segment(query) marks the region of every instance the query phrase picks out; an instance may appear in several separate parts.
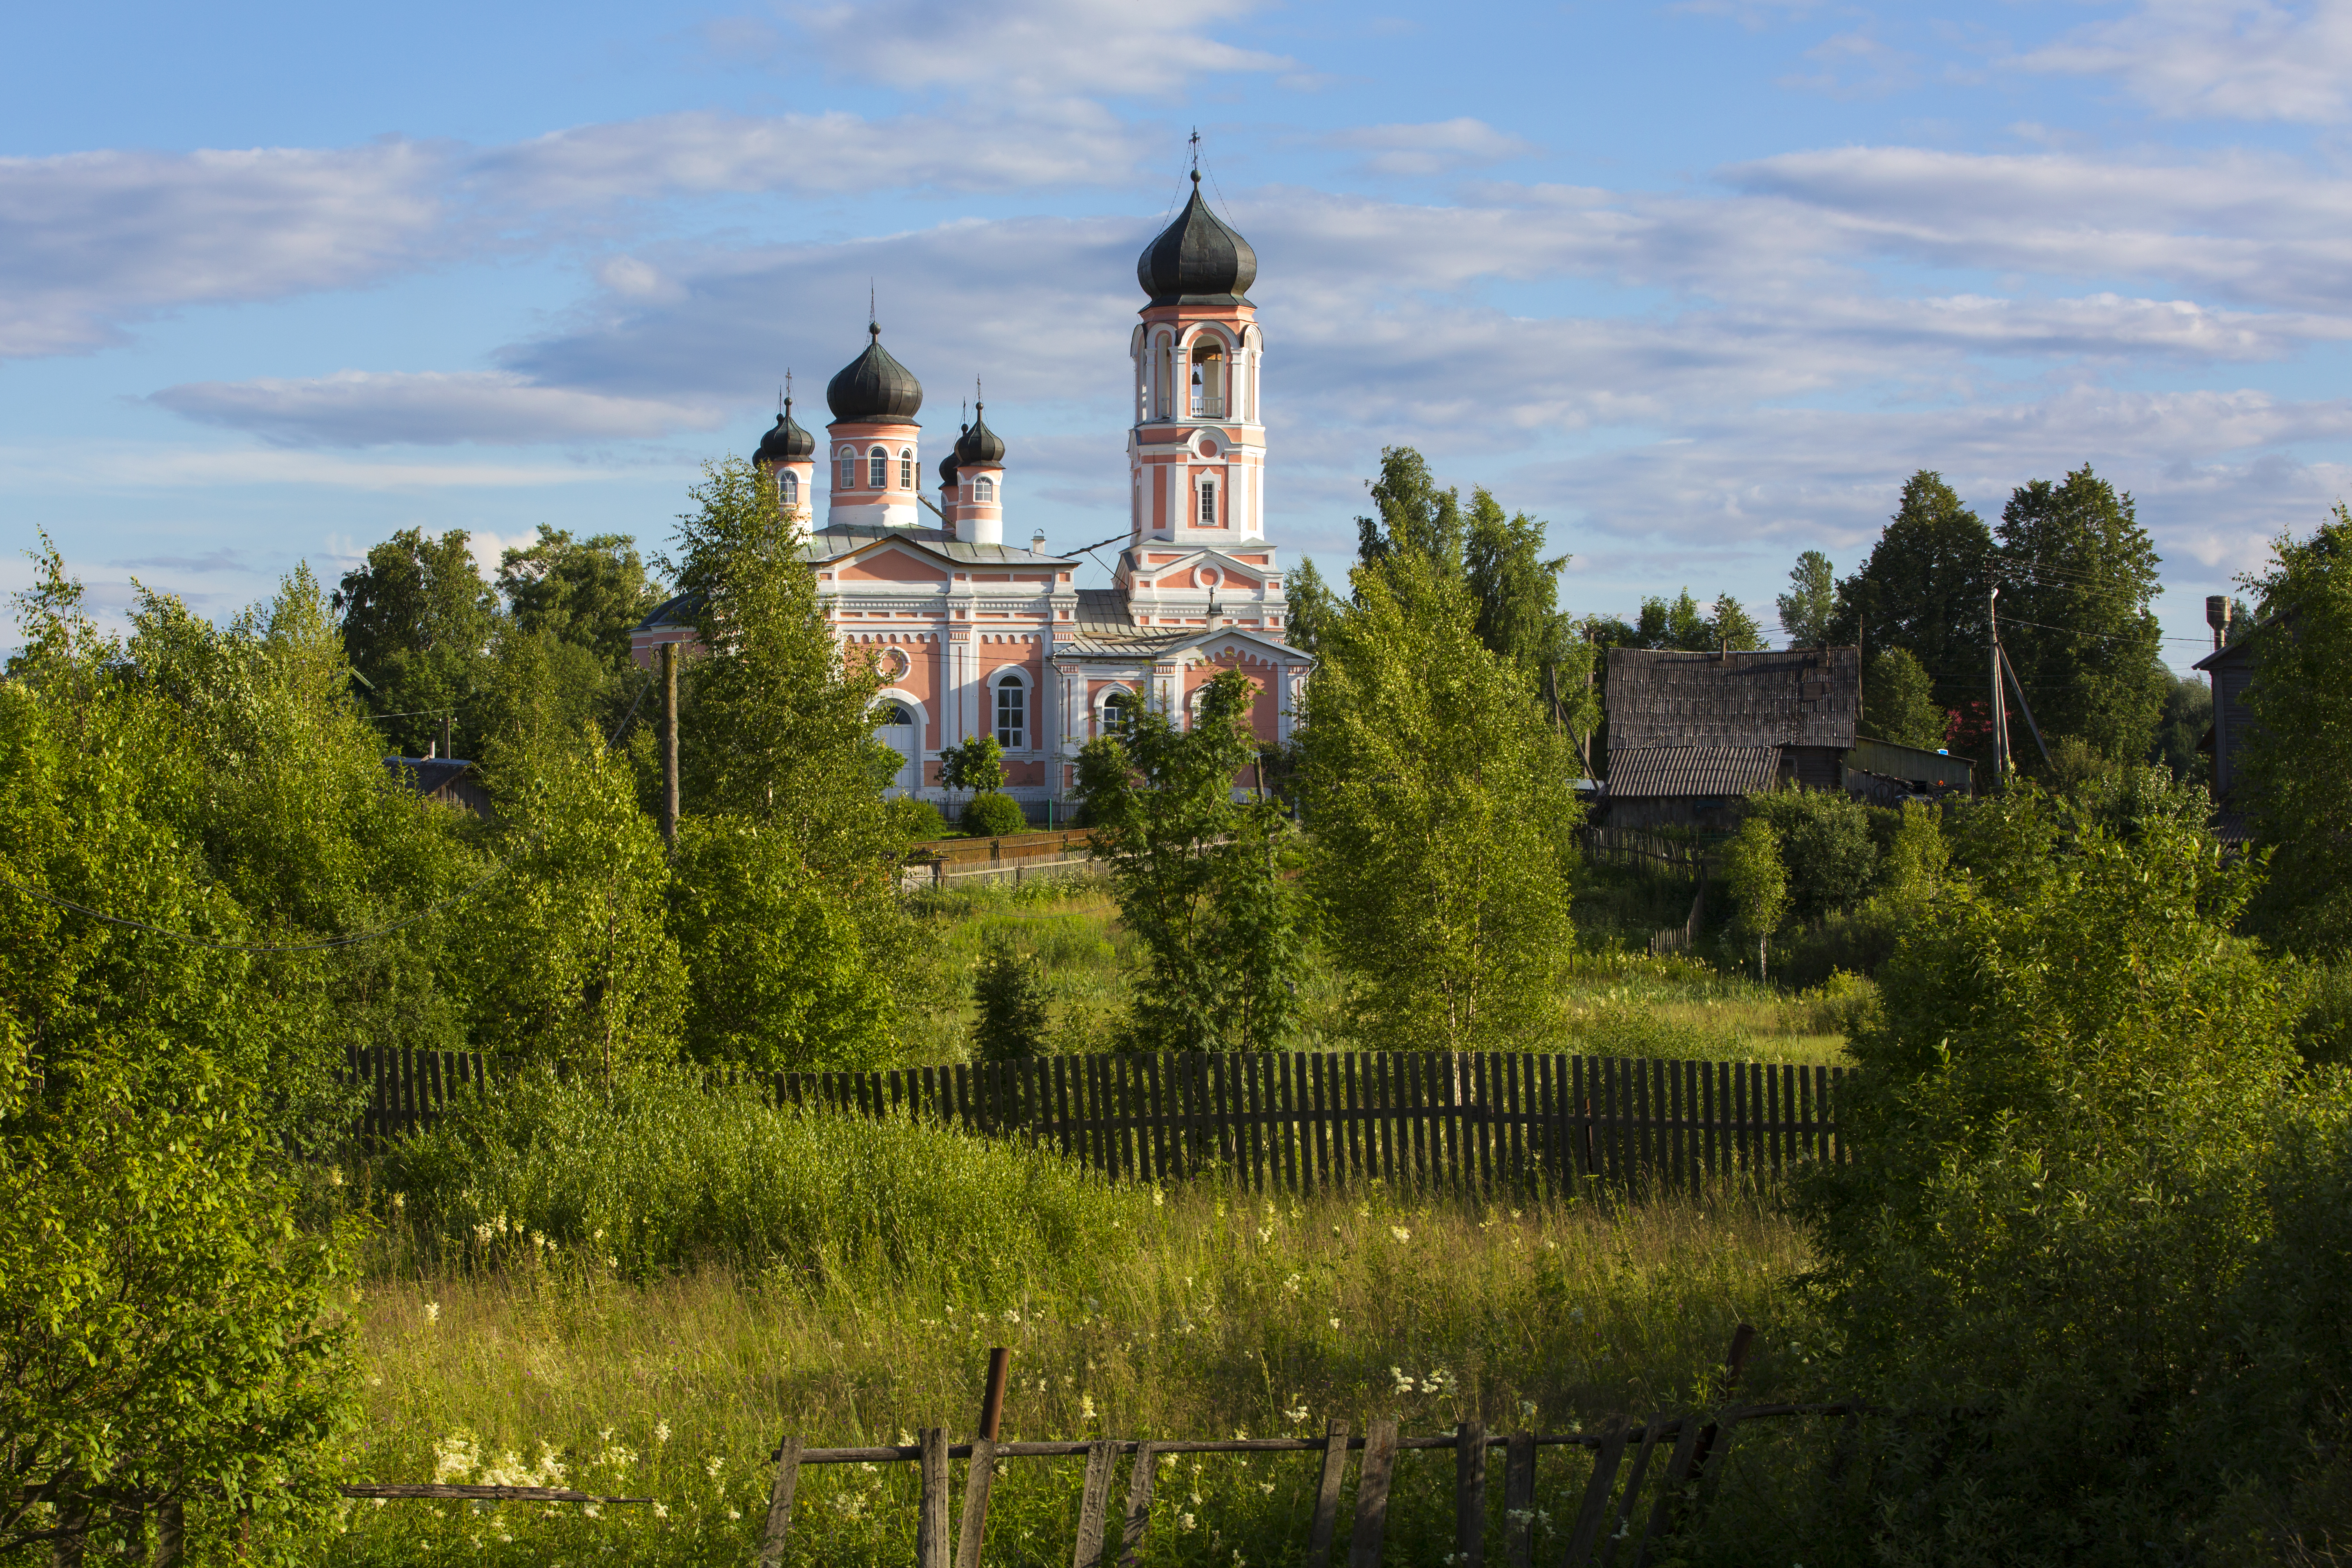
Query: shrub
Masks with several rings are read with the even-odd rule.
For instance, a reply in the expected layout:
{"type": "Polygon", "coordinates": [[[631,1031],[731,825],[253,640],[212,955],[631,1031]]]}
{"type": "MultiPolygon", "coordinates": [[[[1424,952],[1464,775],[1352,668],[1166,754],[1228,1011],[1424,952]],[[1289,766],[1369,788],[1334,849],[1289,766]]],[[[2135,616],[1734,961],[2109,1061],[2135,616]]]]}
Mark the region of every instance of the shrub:
{"type": "Polygon", "coordinates": [[[1035,961],[1014,951],[1007,938],[993,937],[977,969],[973,992],[981,1012],[972,1030],[975,1058],[985,1061],[1024,1059],[1043,1053],[1048,1030],[1048,1009],[1045,987],[1035,961]]]}
{"type": "Polygon", "coordinates": [[[1010,797],[999,792],[988,791],[975,795],[963,811],[962,825],[966,832],[974,836],[993,837],[1018,834],[1028,830],[1027,820],[1020,805],[1010,797]]]}
{"type": "Polygon", "coordinates": [[[648,1072],[621,1079],[608,1091],[592,1080],[530,1074],[401,1145],[384,1173],[425,1243],[490,1265],[548,1249],[638,1278],[702,1263],[881,1283],[916,1268],[980,1291],[1015,1287],[1025,1279],[1082,1275],[1123,1222],[1132,1227],[1140,1199],[1038,1149],[985,1140],[904,1118],[870,1119],[772,1107],[757,1087],[713,1088],[683,1072],[648,1072]]]}
{"type": "Polygon", "coordinates": [[[1790,790],[1760,793],[1748,797],[1749,813],[1771,825],[1789,871],[1788,891],[1796,918],[1809,921],[1854,903],[1870,885],[1879,855],[1872,833],[1871,808],[1842,791],[1790,790]]]}
{"type": "Polygon", "coordinates": [[[945,817],[934,804],[909,795],[895,797],[886,803],[886,814],[893,831],[910,846],[947,837],[951,830],[945,817]]]}

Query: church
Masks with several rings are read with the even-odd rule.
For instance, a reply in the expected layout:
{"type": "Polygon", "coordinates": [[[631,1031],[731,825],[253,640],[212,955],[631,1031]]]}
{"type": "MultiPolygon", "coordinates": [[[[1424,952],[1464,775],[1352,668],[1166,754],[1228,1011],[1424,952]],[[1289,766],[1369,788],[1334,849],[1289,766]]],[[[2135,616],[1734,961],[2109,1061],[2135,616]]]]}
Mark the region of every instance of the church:
{"type": "MultiPolygon", "coordinates": [[[[919,380],[881,343],[879,325],[868,322],[869,345],[827,385],[830,419],[821,441],[785,409],[758,446],[754,463],[809,529],[803,549],[844,652],[872,658],[887,685],[876,706],[877,736],[904,758],[896,789],[945,804],[938,775],[940,753],[976,734],[993,734],[1003,751],[1007,793],[1040,821],[1075,792],[1076,752],[1139,703],[1189,722],[1200,690],[1223,669],[1240,668],[1258,688],[1250,721],[1264,744],[1288,741],[1310,659],[1286,641],[1283,578],[1264,520],[1265,444],[1259,397],[1264,338],[1246,292],[1257,275],[1255,252],[1202,199],[1197,171],[1187,206],[1140,254],[1137,277],[1146,299],[1131,337],[1130,516],[1109,589],[1073,585],[1085,556],[1052,552],[1041,530],[1018,544],[1018,452],[987,424],[982,405],[937,463],[936,500],[925,493],[919,380]],[[814,524],[820,469],[826,488],[824,526],[814,524]]],[[[660,606],[632,634],[635,659],[649,667],[663,642],[693,643],[692,608],[680,598],[660,606]]]]}

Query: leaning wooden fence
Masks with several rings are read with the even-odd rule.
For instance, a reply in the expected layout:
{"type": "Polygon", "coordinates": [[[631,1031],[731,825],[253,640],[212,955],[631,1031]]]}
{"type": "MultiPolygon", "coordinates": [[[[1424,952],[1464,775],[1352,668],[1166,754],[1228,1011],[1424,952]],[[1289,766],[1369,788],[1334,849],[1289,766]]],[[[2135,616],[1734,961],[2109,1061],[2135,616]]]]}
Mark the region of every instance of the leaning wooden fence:
{"type": "MultiPolygon", "coordinates": [[[[856,1114],[923,1116],[984,1135],[1023,1137],[1120,1179],[1172,1184],[1215,1173],[1247,1188],[1309,1192],[1376,1177],[1395,1185],[1461,1190],[1597,1181],[1685,1188],[1722,1175],[1769,1176],[1805,1160],[1844,1158],[1833,1110],[1845,1069],[1826,1067],[1496,1053],[1373,1053],[1096,1055],[866,1072],[784,1073],[755,1081],[778,1103],[856,1114]]],[[[350,1068],[368,1093],[359,1131],[372,1142],[430,1125],[458,1093],[486,1079],[479,1055],[377,1047],[353,1049],[350,1068]]]]}

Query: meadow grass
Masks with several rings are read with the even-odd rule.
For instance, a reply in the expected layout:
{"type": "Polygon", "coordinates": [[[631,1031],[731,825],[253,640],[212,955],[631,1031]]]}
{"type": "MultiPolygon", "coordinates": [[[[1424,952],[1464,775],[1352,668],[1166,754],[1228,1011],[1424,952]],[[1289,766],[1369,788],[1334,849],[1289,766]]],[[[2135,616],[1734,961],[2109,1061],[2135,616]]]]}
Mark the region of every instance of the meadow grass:
{"type": "MultiPolygon", "coordinates": [[[[1051,998],[1051,1049],[1058,1054],[1108,1050],[1141,958],[1099,876],[971,886],[916,895],[911,905],[933,936],[933,954],[908,1016],[904,1047],[909,1064],[964,1060],[972,1020],[971,974],[988,944],[1001,941],[1036,961],[1051,998]]],[[[1852,1008],[1818,992],[1796,996],[1691,958],[1605,949],[1577,954],[1557,995],[1554,1026],[1530,1048],[1625,1057],[1837,1065],[1843,1063],[1852,1008]]],[[[1318,950],[1300,982],[1297,1050],[1358,1049],[1348,1022],[1345,982],[1324,952],[1318,950]]]]}
{"type": "MultiPolygon", "coordinates": [[[[353,1471],[373,1479],[550,1480],[658,1501],[602,1510],[402,1503],[352,1509],[323,1562],[745,1563],[753,1555],[774,1442],[788,1431],[816,1446],[892,1443],[929,1424],[969,1437],[991,1344],[1013,1350],[1007,1439],[1305,1435],[1390,1415],[1416,1435],[1479,1418],[1496,1430],[1569,1430],[1612,1415],[1699,1403],[1737,1321],[1766,1330],[1748,1387],[1764,1394],[1793,1365],[1782,1286],[1808,1259],[1801,1229],[1755,1195],[1734,1191],[1624,1207],[1598,1201],[1424,1201],[1372,1184],[1358,1194],[1298,1201],[1202,1188],[1139,1199],[1139,1217],[1062,1268],[982,1288],[911,1258],[887,1271],[830,1273],[710,1265],[635,1282],[557,1248],[529,1249],[489,1269],[387,1247],[358,1305],[370,1420],[353,1471]]],[[[1144,1563],[1232,1564],[1295,1560],[1303,1549],[1315,1470],[1313,1456],[1203,1457],[1163,1469],[1144,1563]]],[[[803,1479],[793,1563],[901,1563],[912,1558],[913,1466],[813,1468],[803,1479]]],[[[986,1561],[1012,1564],[1067,1561],[1082,1462],[1023,1460],[1000,1472],[986,1561]]],[[[1388,1562],[1439,1562],[1451,1545],[1451,1455],[1439,1450],[1401,1460],[1388,1562]]],[[[1539,1553],[1557,1555],[1588,1465],[1579,1450],[1546,1449],[1539,1478],[1539,1553]]],[[[1501,1552],[1498,1478],[1490,1552],[1501,1552]]]]}

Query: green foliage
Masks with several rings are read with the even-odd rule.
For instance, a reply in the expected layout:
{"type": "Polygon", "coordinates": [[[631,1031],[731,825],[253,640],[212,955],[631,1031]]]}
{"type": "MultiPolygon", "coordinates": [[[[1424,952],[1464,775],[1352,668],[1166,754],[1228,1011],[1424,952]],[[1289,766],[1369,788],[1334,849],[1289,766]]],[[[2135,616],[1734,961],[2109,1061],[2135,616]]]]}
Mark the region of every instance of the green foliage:
{"type": "Polygon", "coordinates": [[[1758,623],[1735,596],[1727,592],[1720,595],[1710,609],[1707,625],[1716,646],[1734,651],[1761,651],[1767,646],[1758,623]]]}
{"type": "Polygon", "coordinates": [[[1761,813],[1748,816],[1723,851],[1722,884],[1735,911],[1735,929],[1756,941],[1759,980],[1767,976],[1769,940],[1786,917],[1790,904],[1787,869],[1781,855],[1780,837],[1761,813]]]}
{"type": "Polygon", "coordinates": [[[677,1053],[687,974],[667,923],[668,868],[660,835],[638,807],[633,771],[592,727],[564,734],[551,728],[495,743],[487,765],[500,816],[508,872],[483,891],[467,915],[471,936],[459,949],[473,1001],[469,1029],[475,1047],[512,1060],[577,1065],[607,1076],[618,1067],[671,1059],[677,1053]]]}
{"type": "Polygon", "coordinates": [[[1950,714],[1934,698],[1934,680],[1916,656],[1905,647],[1885,646],[1872,652],[1864,680],[1863,710],[1859,727],[1863,734],[1898,744],[1934,751],[1947,743],[1950,714]]]}
{"type": "Polygon", "coordinates": [[[2307,1063],[2338,1067],[2352,1067],[2352,963],[2338,962],[2313,966],[2302,975],[2299,994],[2300,1014],[2295,1031],[2297,1049],[2307,1063]]]}
{"type": "Polygon", "coordinates": [[[531,1074],[401,1146],[385,1178],[430,1247],[437,1237],[461,1257],[489,1263],[527,1259],[543,1245],[637,1279],[708,1261],[790,1279],[834,1277],[874,1286],[916,1275],[995,1295],[1034,1280],[1082,1279],[1115,1239],[1115,1222],[1133,1223],[1141,1197],[1104,1184],[1076,1164],[1017,1142],[995,1143],[909,1119],[872,1120],[772,1107],[759,1085],[720,1090],[685,1072],[623,1076],[611,1086],[531,1074]]]}
{"type": "Polygon", "coordinates": [[[650,579],[629,535],[600,534],[575,541],[568,531],[542,529],[529,547],[504,551],[496,584],[516,625],[526,633],[549,633],[562,642],[589,650],[607,671],[621,672],[631,662],[630,633],[667,596],[659,584],[650,579]]]}
{"type": "Polygon", "coordinates": [[[1840,583],[1832,642],[1908,649],[1935,681],[1937,700],[1948,709],[1983,693],[1988,656],[1985,617],[1992,569],[1993,542],[1990,530],[1937,474],[1922,468],[1905,482],[1897,510],[1860,571],[1840,583]]]}
{"type": "Polygon", "coordinates": [[[2180,782],[2210,784],[2210,762],[2200,746],[2214,721],[2211,688],[2203,675],[2175,677],[2166,668],[2156,677],[2164,698],[2156,741],[2147,760],[2164,764],[2180,782]]]}
{"type": "Polygon", "coordinates": [[[1318,651],[1320,636],[1335,609],[1335,601],[1322,575],[1309,557],[1302,556],[1297,565],[1286,574],[1285,584],[1285,640],[1312,656],[1318,651]]]}
{"type": "Polygon", "coordinates": [[[973,836],[994,837],[1028,832],[1028,822],[1021,805],[1008,795],[991,790],[976,794],[966,806],[962,815],[961,825],[965,832],[973,836]]]}
{"type": "Polygon", "coordinates": [[[1411,447],[1383,447],[1380,477],[1367,485],[1378,512],[1377,517],[1358,516],[1359,567],[1381,567],[1409,558],[1421,562],[1431,580],[1454,582],[1462,577],[1466,530],[1456,489],[1439,489],[1423,456],[1411,447]]]}
{"type": "Polygon", "coordinates": [[[887,1058],[896,1015],[888,951],[902,941],[907,924],[896,910],[842,898],[812,868],[785,828],[723,813],[682,820],[676,854],[669,922],[687,975],[682,1022],[686,1052],[696,1061],[769,1071],[873,1067],[887,1058]]]}
{"type": "Polygon", "coordinates": [[[1646,597],[1642,604],[1634,636],[1629,646],[1701,652],[1717,647],[1712,626],[1699,605],[1685,586],[1672,604],[1658,596],[1646,597]]]}
{"type": "Polygon", "coordinates": [[[1749,816],[1766,821],[1776,836],[1787,875],[1792,913],[1799,919],[1811,921],[1857,902],[1872,883],[1879,854],[1873,838],[1870,808],[1845,792],[1786,789],[1750,795],[1748,803],[1749,816]]]}
{"type": "Polygon", "coordinates": [[[939,781],[943,787],[982,793],[1000,790],[1004,781],[1002,747],[992,733],[973,734],[959,744],[942,748],[939,766],[939,781]]]}
{"type": "Polygon", "coordinates": [[[1257,685],[1240,671],[1228,668],[1202,687],[1193,725],[1181,730],[1162,711],[1135,709],[1125,736],[1099,736],[1080,752],[1078,776],[1096,860],[1107,862],[1122,918],[1148,953],[1148,974],[1133,998],[1129,1043],[1150,1050],[1272,1049],[1287,1039],[1294,1008],[1291,983],[1302,959],[1304,937],[1296,893],[1279,875],[1278,856],[1289,831],[1276,803],[1261,795],[1236,801],[1235,777],[1256,753],[1248,721],[1257,685]]]}
{"type": "Polygon", "coordinates": [[[2352,776],[2352,515],[2341,504],[2307,541],[2281,536],[2266,571],[2248,584],[2261,595],[2264,620],[2252,636],[2260,662],[2246,700],[2253,723],[2242,730],[2244,782],[2233,791],[2232,804],[2251,815],[2260,841],[2274,847],[2273,880],[2260,912],[2263,929],[2280,942],[2302,952],[2336,957],[2352,948],[2352,793],[2345,785],[2352,776]]]}
{"type": "Polygon", "coordinates": [[[1549,985],[1573,939],[1569,912],[1580,809],[1569,783],[1580,771],[1566,741],[1534,706],[1527,676],[1484,647],[1465,589],[1412,559],[1354,574],[1357,604],[1326,632],[1321,663],[1308,689],[1304,741],[1306,791],[1315,832],[1305,879],[1329,922],[1333,956],[1350,984],[1350,1005],[1367,1042],[1394,1047],[1499,1048],[1528,1038],[1550,1008],[1549,985]]]}
{"type": "Polygon", "coordinates": [[[475,563],[466,531],[453,529],[434,539],[412,527],[371,549],[363,564],[346,574],[331,603],[342,615],[343,641],[352,668],[364,687],[360,694],[373,712],[402,715],[381,721],[388,747],[401,754],[418,755],[441,735],[442,713],[455,710],[452,748],[458,755],[470,755],[480,740],[470,710],[497,619],[497,603],[475,563]]]}
{"type": "Polygon", "coordinates": [[[973,1055],[978,1061],[1022,1060],[1045,1054],[1050,1018],[1045,991],[1035,961],[1016,952],[1008,941],[1000,936],[991,942],[976,970],[972,994],[980,1010],[972,1030],[973,1055]]]}
{"type": "Polygon", "coordinates": [[[1879,862],[1879,871],[1884,895],[1904,909],[1920,909],[1931,902],[1940,889],[1950,861],[1950,849],[1943,836],[1938,808],[1923,802],[1908,801],[1903,805],[1896,829],[1879,862]]]}
{"type": "Polygon", "coordinates": [[[2084,467],[2057,484],[2035,479],[2013,491],[1998,531],[1997,569],[2002,579],[2002,639],[2046,739],[2077,736],[2111,759],[2139,759],[2153,747],[2169,676],[2158,674],[2159,624],[2149,606],[2160,585],[2158,557],[2147,535],[2137,523],[2132,501],[2084,467]]]}
{"type": "Polygon", "coordinates": [[[340,701],[342,667],[314,585],[298,577],[269,612],[212,629],[164,598],[142,597],[128,647],[97,633],[52,549],[19,605],[27,640],[0,689],[0,1552],[52,1526],[95,1518],[91,1545],[126,1545],[108,1507],[182,1502],[193,1537],[220,1539],[242,1503],[257,1510],[257,1553],[288,1562],[280,1528],[316,1522],[330,1501],[338,1444],[352,1424],[355,1377],[330,1297],[351,1239],[339,1229],[300,1230],[281,1142],[341,1109],[329,1072],[340,1006],[362,1015],[374,1002],[337,993],[352,977],[383,978],[340,951],[254,953],[195,944],[62,908],[60,899],[230,946],[315,936],[446,870],[423,809],[383,774],[373,737],[340,701]]]}
{"type": "Polygon", "coordinates": [[[1782,630],[1792,648],[1824,647],[1830,644],[1836,608],[1836,587],[1832,564],[1825,554],[1812,549],[1802,552],[1789,574],[1791,590],[1775,599],[1782,630]]]}
{"type": "Polygon", "coordinates": [[[1853,1162],[1811,1172],[1807,1191],[1822,1248],[1817,1297],[1843,1384],[1897,1410],[1972,1412],[1948,1428],[1915,1425],[1880,1443],[1871,1528],[1882,1557],[1937,1562],[2137,1563],[2179,1529],[2183,1451],[2210,1448],[2191,1406],[2228,1361],[2229,1318],[2214,1302],[2236,1288],[2262,1221],[2259,1148],[2294,1059],[2287,994],[2257,950],[2231,934],[2260,872],[2218,856],[2194,793],[2143,782],[2140,804],[2087,812],[2026,785],[1976,807],[1964,826],[1964,874],[1949,876],[1881,977],[1882,1013],[1849,1047],[1862,1071],[1841,1099],[1840,1121],[1853,1162]]]}
{"type": "Polygon", "coordinates": [[[1475,606],[1475,628],[1486,647],[1521,669],[1530,672],[1571,659],[1578,647],[1568,620],[1557,608],[1558,576],[1570,557],[1543,558],[1546,525],[1522,512],[1507,518],[1500,505],[1484,487],[1475,489],[1464,551],[1465,584],[1475,606]]]}
{"type": "Polygon", "coordinates": [[[909,795],[889,797],[885,805],[886,816],[894,831],[905,844],[919,844],[946,838],[950,831],[947,821],[935,804],[909,795]]]}

